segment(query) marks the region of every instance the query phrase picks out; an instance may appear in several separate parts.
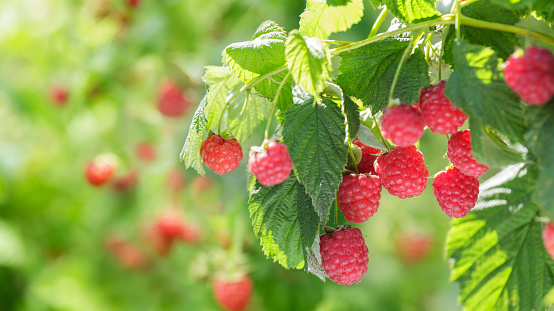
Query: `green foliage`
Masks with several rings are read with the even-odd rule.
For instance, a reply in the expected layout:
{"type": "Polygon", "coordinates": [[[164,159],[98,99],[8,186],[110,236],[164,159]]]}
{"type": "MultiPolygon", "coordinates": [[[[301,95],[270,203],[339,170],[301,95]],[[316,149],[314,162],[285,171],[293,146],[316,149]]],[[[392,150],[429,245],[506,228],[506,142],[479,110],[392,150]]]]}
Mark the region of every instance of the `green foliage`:
{"type": "Polygon", "coordinates": [[[283,267],[301,269],[304,265],[306,248],[311,246],[319,229],[319,222],[318,217],[304,188],[293,173],[289,178],[280,184],[269,187],[264,186],[257,182],[251,193],[249,203],[249,209],[255,234],[260,240],[266,255],[279,262],[283,267]]]}
{"type": "Polygon", "coordinates": [[[353,140],[358,132],[360,127],[360,120],[359,109],[358,105],[347,96],[344,96],[344,99],[341,108],[346,118],[346,124],[348,136],[349,140],[353,140]]]}
{"type": "MultiPolygon", "coordinates": [[[[342,58],[339,67],[341,73],[337,79],[337,83],[343,90],[345,94],[360,99],[366,107],[371,107],[373,111],[379,111],[388,105],[388,100],[391,84],[403,53],[408,46],[410,42],[394,39],[387,39],[366,45],[358,49],[340,54],[342,58]]],[[[416,50],[407,60],[400,72],[399,87],[395,88],[394,96],[398,98],[403,102],[410,103],[418,100],[420,88],[429,85],[428,66],[422,53],[416,50]]]]}
{"type": "Polygon", "coordinates": [[[541,238],[542,226],[535,218],[539,212],[538,206],[532,202],[530,194],[535,190],[536,169],[520,164],[507,168],[484,183],[480,190],[480,197],[476,208],[464,218],[454,221],[447,240],[447,257],[453,263],[451,279],[460,283],[460,299],[466,310],[541,310],[542,300],[553,284],[554,263],[543,247],[541,238]]]}
{"type": "Polygon", "coordinates": [[[359,22],[363,15],[364,6],[362,0],[335,1],[331,0],[322,1],[316,0],[308,0],[306,10],[301,14],[300,25],[300,33],[305,36],[312,37],[317,37],[321,39],[328,39],[332,33],[348,30],[351,26],[359,22]]]}
{"type": "MultiPolygon", "coordinates": [[[[471,123],[472,137],[478,137],[485,134],[478,134],[486,129],[500,132],[512,141],[522,142],[527,122],[524,116],[524,108],[517,95],[513,93],[505,83],[498,67],[499,62],[495,52],[491,49],[469,44],[464,40],[457,40],[454,54],[457,65],[456,69],[449,79],[445,90],[445,94],[453,104],[459,107],[471,117],[471,123]]],[[[477,159],[488,165],[496,164],[495,154],[481,154],[482,147],[474,151],[477,159]]]]}
{"type": "Polygon", "coordinates": [[[212,129],[219,121],[227,106],[229,92],[236,93],[243,84],[227,67],[222,67],[208,66],[206,69],[206,73],[203,78],[204,81],[208,90],[207,95],[207,104],[203,109],[205,118],[207,119],[206,126],[207,129],[212,129]]]}
{"type": "Polygon", "coordinates": [[[363,125],[360,125],[359,132],[358,130],[357,136],[363,144],[381,150],[387,150],[386,146],[377,138],[369,128],[363,125]]]}
{"type": "Polygon", "coordinates": [[[321,104],[317,104],[311,99],[290,109],[285,114],[285,119],[283,125],[283,140],[289,149],[295,172],[300,182],[306,187],[306,191],[312,199],[313,205],[321,221],[326,223],[330,207],[335,198],[340,183],[342,179],[342,169],[346,165],[348,148],[345,142],[346,133],[344,117],[339,107],[332,101],[324,99],[321,104]]]}
{"type": "Polygon", "coordinates": [[[180,154],[180,158],[184,163],[187,168],[193,168],[201,175],[205,175],[205,171],[202,165],[202,159],[200,151],[206,129],[207,120],[204,114],[204,110],[208,102],[208,96],[206,95],[202,100],[193,117],[193,120],[190,126],[188,135],[185,141],[184,145],[180,154]]]}
{"type": "Polygon", "coordinates": [[[319,94],[324,88],[324,84],[326,80],[330,79],[330,56],[327,47],[318,38],[304,37],[296,30],[290,32],[289,38],[287,39],[285,57],[286,55],[287,65],[295,82],[301,86],[319,101],[319,94]]]}
{"type": "Polygon", "coordinates": [[[434,17],[438,15],[438,13],[435,8],[435,0],[382,0],[381,2],[397,17],[402,20],[410,23],[415,21],[424,20],[434,17]]]}
{"type": "Polygon", "coordinates": [[[285,111],[293,105],[292,83],[291,82],[290,75],[285,82],[284,80],[287,75],[288,71],[273,75],[270,79],[265,79],[257,85],[255,86],[255,90],[261,94],[269,99],[274,99],[281,84],[284,83],[283,87],[281,89],[276,105],[281,111],[285,111]]]}
{"type": "Polygon", "coordinates": [[[260,74],[274,70],[285,65],[285,41],[287,37],[286,31],[273,21],[267,21],[262,23],[255,33],[251,41],[230,44],[225,50],[224,55],[225,61],[235,73],[238,77],[247,82],[260,74]]]}
{"type": "MultiPolygon", "coordinates": [[[[514,33],[500,32],[486,29],[482,29],[468,26],[461,26],[460,33],[462,39],[468,40],[469,43],[486,46],[491,48],[497,53],[499,57],[505,60],[513,53],[514,49],[519,43],[514,33]]],[[[492,4],[487,0],[483,0],[471,4],[461,9],[464,16],[486,21],[510,25],[513,25],[519,21],[519,19],[514,12],[501,6],[492,4]]],[[[454,27],[450,27],[449,31],[446,35],[445,42],[445,61],[450,64],[457,65],[456,59],[453,55],[456,51],[456,46],[454,42],[455,32],[454,27]]]]}

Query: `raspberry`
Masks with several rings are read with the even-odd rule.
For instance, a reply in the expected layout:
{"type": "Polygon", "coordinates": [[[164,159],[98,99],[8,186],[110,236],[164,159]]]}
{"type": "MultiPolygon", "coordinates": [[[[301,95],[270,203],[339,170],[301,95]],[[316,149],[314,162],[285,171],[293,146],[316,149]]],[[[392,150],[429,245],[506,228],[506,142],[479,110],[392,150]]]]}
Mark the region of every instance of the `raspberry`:
{"type": "Polygon", "coordinates": [[[219,305],[223,307],[225,310],[236,311],[244,310],[248,306],[251,296],[253,288],[253,283],[249,276],[244,274],[235,279],[227,279],[221,276],[216,276],[213,281],[212,287],[215,298],[219,305]]]}
{"type": "Polygon", "coordinates": [[[431,236],[425,234],[421,234],[410,232],[402,232],[396,237],[395,241],[395,245],[400,258],[403,262],[407,264],[412,265],[416,264],[423,260],[428,254],[431,248],[432,244],[432,240],[431,236]]]}
{"type": "Polygon", "coordinates": [[[364,222],[376,213],[379,206],[380,194],[382,187],[378,176],[368,176],[361,174],[356,174],[352,173],[343,177],[337,194],[338,204],[341,211],[344,215],[346,220],[358,223],[364,222]]]}
{"type": "Polygon", "coordinates": [[[170,171],[170,172],[167,176],[166,182],[167,186],[170,191],[171,192],[176,194],[184,189],[186,182],[185,176],[177,169],[174,169],[170,171]]]}
{"type": "Polygon", "coordinates": [[[460,131],[450,137],[448,144],[448,149],[447,153],[448,157],[454,166],[458,168],[463,174],[477,178],[489,169],[487,166],[477,162],[472,153],[471,136],[469,128],[468,130],[460,131]]]}
{"type": "Polygon", "coordinates": [[[109,237],[106,242],[106,246],[118,259],[121,264],[125,267],[131,269],[137,269],[144,268],[147,264],[146,260],[143,254],[139,249],[129,242],[125,240],[118,237],[109,237]]]}
{"type": "Polygon", "coordinates": [[[127,192],[134,187],[135,187],[138,181],[138,173],[135,171],[130,171],[130,172],[113,180],[112,185],[113,189],[117,191],[122,193],[127,192]]]}
{"type": "Polygon", "coordinates": [[[147,162],[151,162],[155,160],[156,158],[156,151],[152,145],[146,142],[138,143],[135,147],[135,151],[139,158],[144,161],[147,162]]]}
{"type": "Polygon", "coordinates": [[[447,81],[443,80],[437,84],[422,89],[420,93],[419,102],[420,109],[423,115],[425,122],[433,133],[450,134],[457,132],[458,127],[462,126],[467,118],[466,114],[451,103],[449,99],[444,94],[444,89],[447,81]]]}
{"type": "Polygon", "coordinates": [[[187,224],[183,219],[182,215],[176,211],[171,209],[164,212],[156,224],[157,229],[163,236],[172,241],[176,239],[180,239],[186,242],[193,243],[197,242],[199,239],[200,232],[198,228],[192,224],[187,224]]]}
{"type": "Polygon", "coordinates": [[[382,132],[383,137],[391,140],[396,145],[404,147],[407,147],[417,142],[424,133],[425,122],[421,113],[415,108],[409,105],[401,105],[385,110],[380,127],[382,132]]]}
{"type": "Polygon", "coordinates": [[[387,154],[379,157],[376,162],[375,168],[380,178],[382,185],[388,190],[390,194],[398,197],[402,199],[420,195],[426,187],[427,182],[427,178],[429,174],[426,166],[424,162],[423,154],[415,148],[415,144],[408,147],[403,147],[397,146],[387,154]]]}
{"type": "Polygon", "coordinates": [[[546,226],[542,234],[543,242],[545,248],[548,254],[554,259],[554,224],[550,221],[546,226]]]}
{"type": "Polygon", "coordinates": [[[351,228],[344,230],[338,230],[334,232],[332,238],[328,233],[320,235],[320,249],[322,265],[330,279],[334,282],[341,285],[350,285],[360,281],[367,271],[367,265],[369,260],[368,253],[368,249],[366,245],[360,229],[356,228],[351,228]]]}
{"type": "Polygon", "coordinates": [[[263,144],[266,149],[262,147],[253,147],[249,156],[249,166],[250,170],[257,178],[262,185],[269,186],[279,184],[288,178],[292,169],[292,161],[289,154],[287,146],[281,143],[275,141],[271,141],[263,144]]]}
{"type": "Polygon", "coordinates": [[[479,192],[479,182],[477,178],[465,175],[457,168],[455,167],[439,173],[435,177],[433,184],[434,194],[442,210],[450,217],[454,217],[458,218],[465,217],[470,210],[475,206],[479,192]]]}
{"type": "Polygon", "coordinates": [[[374,167],[374,162],[377,158],[376,154],[380,153],[381,150],[368,146],[364,144],[357,138],[353,140],[354,144],[361,148],[362,152],[362,158],[360,162],[357,166],[359,174],[364,174],[364,173],[376,175],[374,167]]]}
{"type": "Polygon", "coordinates": [[[544,105],[554,94],[554,57],[548,49],[534,46],[530,46],[526,50],[522,58],[519,50],[508,58],[506,66],[504,70],[504,77],[505,81],[512,90],[519,95],[522,100],[530,105],[544,105]]]}
{"type": "Polygon", "coordinates": [[[90,162],[87,166],[85,171],[85,175],[90,184],[94,186],[100,186],[104,184],[109,181],[115,172],[117,168],[117,162],[116,158],[111,155],[101,155],[96,157],[94,161],[90,162]]]}
{"type": "Polygon", "coordinates": [[[176,83],[172,81],[168,81],[161,85],[159,93],[158,102],[158,110],[164,115],[170,117],[178,117],[182,116],[185,112],[191,105],[190,101],[184,96],[176,83]]]}
{"type": "Polygon", "coordinates": [[[69,92],[65,87],[59,86],[55,86],[51,89],[50,94],[51,99],[56,105],[60,106],[64,106],[66,104],[69,97],[69,92]]]}
{"type": "Polygon", "coordinates": [[[212,134],[202,143],[201,150],[201,154],[204,164],[205,164],[216,173],[220,175],[224,173],[229,173],[238,167],[239,163],[243,156],[241,146],[235,138],[227,139],[223,139],[220,135],[212,134]]]}

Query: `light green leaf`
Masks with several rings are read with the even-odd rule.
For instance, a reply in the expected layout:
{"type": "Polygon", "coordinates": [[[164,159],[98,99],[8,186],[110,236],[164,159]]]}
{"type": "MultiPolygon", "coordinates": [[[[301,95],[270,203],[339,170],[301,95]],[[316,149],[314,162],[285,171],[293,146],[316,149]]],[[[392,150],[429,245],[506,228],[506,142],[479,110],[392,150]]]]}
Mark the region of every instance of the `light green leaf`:
{"type": "Polygon", "coordinates": [[[453,221],[453,227],[449,233],[447,241],[447,258],[452,263],[451,280],[460,283],[460,301],[464,303],[464,310],[543,310],[542,300],[553,284],[554,263],[545,250],[541,239],[542,225],[534,219],[540,210],[530,199],[530,195],[534,189],[535,169],[522,164],[509,167],[485,182],[480,189],[480,196],[476,207],[466,217],[453,221]]]}
{"type": "Polygon", "coordinates": [[[330,80],[330,55],[326,45],[316,38],[303,37],[296,29],[290,32],[289,37],[286,43],[286,47],[285,56],[287,61],[287,65],[295,82],[303,87],[313,96],[318,100],[318,94],[324,89],[326,80],[330,80]]]}
{"type": "Polygon", "coordinates": [[[435,0],[382,0],[381,2],[387,6],[391,13],[400,19],[410,23],[414,21],[419,20],[429,19],[438,15],[438,13],[435,8],[435,0]]]}
{"type": "Polygon", "coordinates": [[[364,145],[368,146],[382,150],[382,151],[387,150],[386,146],[377,138],[369,128],[362,124],[359,129],[357,135],[357,136],[364,145]]]}
{"type": "MultiPolygon", "coordinates": [[[[403,53],[408,46],[410,42],[393,39],[385,39],[352,51],[341,53],[340,69],[341,73],[337,79],[337,83],[346,95],[360,99],[366,107],[371,107],[374,112],[381,110],[388,105],[388,100],[391,84],[403,53]]],[[[401,70],[399,80],[393,96],[404,102],[409,103],[417,100],[420,90],[429,84],[428,71],[428,66],[421,52],[417,51],[407,59],[401,70]]]]}
{"type": "Polygon", "coordinates": [[[208,95],[205,95],[195,113],[191,124],[189,128],[189,132],[184,145],[180,154],[180,158],[184,163],[187,169],[191,167],[197,171],[201,175],[205,175],[205,171],[202,165],[202,158],[200,152],[207,121],[204,115],[204,111],[208,101],[208,95]]]}
{"type": "Polygon", "coordinates": [[[342,172],[347,160],[348,147],[345,143],[346,130],[345,125],[345,119],[338,105],[330,100],[324,99],[321,104],[313,104],[315,100],[311,99],[301,104],[294,106],[285,113],[285,119],[283,125],[283,140],[289,149],[298,179],[306,188],[321,221],[326,222],[331,204],[335,199],[336,193],[342,178],[342,172]]]}
{"type": "Polygon", "coordinates": [[[240,143],[244,142],[251,135],[254,130],[262,121],[266,119],[269,112],[270,103],[267,99],[247,92],[242,92],[230,103],[227,117],[228,129],[240,143]]]}
{"type": "Polygon", "coordinates": [[[206,69],[206,73],[203,77],[203,81],[206,83],[208,91],[207,96],[207,103],[204,109],[204,115],[206,119],[206,129],[211,129],[216,125],[217,125],[226,106],[230,94],[236,93],[244,83],[240,80],[226,67],[207,66],[206,69]]]}
{"type": "Polygon", "coordinates": [[[224,55],[225,61],[237,76],[245,82],[247,82],[260,74],[274,70],[285,65],[285,42],[287,35],[285,30],[272,21],[267,21],[262,23],[254,35],[251,41],[234,43],[225,48],[224,55]]]}
{"type": "Polygon", "coordinates": [[[518,150],[512,147],[507,143],[496,133],[484,127],[478,119],[471,118],[470,121],[470,125],[472,144],[472,152],[479,163],[484,163],[490,167],[499,167],[511,165],[519,163],[523,161],[523,155],[526,150],[522,145],[518,150]]]}
{"type": "Polygon", "coordinates": [[[290,177],[282,183],[269,187],[263,186],[257,181],[250,195],[249,206],[250,216],[252,220],[255,235],[260,239],[266,256],[278,261],[284,268],[300,268],[304,267],[307,248],[311,246],[319,230],[319,221],[312,205],[310,197],[306,193],[305,189],[299,182],[292,172],[290,177]]]}
{"type": "Polygon", "coordinates": [[[362,0],[308,0],[306,10],[301,14],[300,25],[300,34],[311,37],[317,37],[321,39],[328,39],[331,33],[334,33],[348,30],[353,25],[359,22],[363,15],[364,6],[362,0]]]}
{"type": "MultiPolygon", "coordinates": [[[[289,71],[285,71],[274,75],[267,79],[265,79],[255,86],[255,90],[259,92],[262,95],[266,97],[271,101],[273,101],[276,95],[280,85],[282,83],[288,72],[289,71]]],[[[278,109],[282,112],[286,111],[290,107],[294,104],[292,90],[292,85],[290,75],[287,80],[281,89],[276,105],[278,109]]]]}

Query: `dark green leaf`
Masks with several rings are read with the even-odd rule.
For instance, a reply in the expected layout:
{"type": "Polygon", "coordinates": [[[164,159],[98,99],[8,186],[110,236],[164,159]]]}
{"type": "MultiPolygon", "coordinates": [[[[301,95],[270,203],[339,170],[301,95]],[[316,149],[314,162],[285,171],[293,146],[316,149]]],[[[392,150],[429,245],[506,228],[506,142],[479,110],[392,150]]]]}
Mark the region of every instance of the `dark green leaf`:
{"type": "Polygon", "coordinates": [[[294,106],[286,112],[283,127],[283,139],[289,150],[299,180],[306,188],[321,221],[326,222],[331,204],[335,200],[335,196],[342,178],[342,172],[347,160],[348,147],[345,143],[346,130],[345,125],[345,119],[338,105],[332,101],[324,99],[321,104],[314,104],[314,100],[310,99],[302,104],[294,106]]]}
{"type": "MultiPolygon", "coordinates": [[[[499,57],[505,60],[508,56],[512,54],[518,43],[517,37],[512,33],[484,29],[466,26],[461,26],[460,30],[461,38],[466,40],[470,43],[489,47],[496,51],[499,57]]],[[[464,16],[490,22],[513,25],[520,20],[512,11],[500,6],[491,3],[487,0],[483,0],[471,4],[461,9],[464,16]]],[[[445,61],[450,64],[458,66],[454,55],[456,47],[454,43],[455,34],[454,27],[450,27],[445,39],[445,61]]]]}
{"type": "Polygon", "coordinates": [[[523,154],[525,150],[517,150],[509,145],[495,132],[483,127],[482,123],[477,119],[470,119],[470,124],[472,143],[472,152],[478,162],[483,163],[491,167],[498,167],[511,165],[519,163],[523,161],[523,154]]]}
{"type": "Polygon", "coordinates": [[[484,127],[501,133],[513,141],[522,142],[526,127],[526,121],[524,117],[524,107],[516,94],[511,91],[504,81],[498,66],[499,61],[493,49],[468,44],[465,40],[456,40],[454,54],[457,65],[446,86],[445,93],[452,103],[460,108],[484,127]]]}
{"type": "Polygon", "coordinates": [[[359,109],[358,105],[347,96],[344,96],[344,100],[342,106],[343,113],[346,117],[347,123],[347,129],[348,135],[350,140],[355,138],[358,131],[360,127],[359,113],[359,109]]]}
{"type": "MultiPolygon", "coordinates": [[[[283,81],[288,72],[287,70],[286,72],[282,72],[262,81],[254,87],[257,92],[266,97],[271,101],[275,98],[280,85],[283,81]]],[[[291,78],[289,77],[283,86],[280,93],[276,104],[278,109],[283,112],[285,111],[294,104],[292,91],[292,87],[291,78]]]]}
{"type": "Polygon", "coordinates": [[[464,310],[543,310],[542,300],[553,284],[553,267],[554,263],[542,245],[542,224],[535,219],[540,208],[530,200],[530,195],[534,189],[534,183],[536,172],[533,167],[526,167],[522,164],[509,167],[487,181],[482,185],[479,200],[476,207],[464,218],[453,221],[453,227],[448,236],[447,243],[447,257],[452,262],[451,280],[459,282],[460,288],[460,301],[464,303],[464,310]]]}
{"type": "Polygon", "coordinates": [[[359,22],[363,15],[364,6],[362,0],[338,1],[330,1],[308,0],[306,10],[301,14],[300,25],[300,34],[311,37],[317,37],[321,39],[328,39],[331,33],[339,32],[347,30],[353,25],[359,22]]]}
{"type": "Polygon", "coordinates": [[[490,0],[491,3],[504,6],[505,7],[512,10],[517,9],[524,9],[530,7],[528,6],[538,1],[536,0],[490,0]]]}
{"type": "Polygon", "coordinates": [[[435,8],[435,1],[431,0],[382,0],[382,3],[386,5],[390,12],[400,19],[410,23],[417,20],[421,20],[428,19],[439,15],[435,8]]]}
{"type": "Polygon", "coordinates": [[[285,65],[285,48],[286,32],[273,21],[266,21],[260,25],[254,36],[252,41],[234,43],[226,47],[224,54],[225,61],[237,75],[241,79],[246,82],[260,74],[274,70],[285,65]]]}
{"type": "MultiPolygon", "coordinates": [[[[341,53],[340,69],[341,73],[337,79],[337,83],[342,89],[346,95],[360,99],[366,107],[371,107],[374,112],[381,110],[388,104],[388,98],[392,82],[403,52],[408,46],[410,42],[394,39],[387,39],[370,44],[358,49],[341,53]]],[[[421,88],[429,84],[428,71],[428,66],[421,52],[417,51],[407,59],[400,73],[400,78],[395,89],[394,96],[407,103],[416,102],[421,88]]]]}
{"type": "Polygon", "coordinates": [[[318,95],[324,88],[325,82],[330,79],[330,55],[327,46],[321,42],[318,38],[303,37],[297,30],[292,30],[286,43],[286,51],[285,53],[288,67],[295,82],[303,87],[313,96],[318,100],[318,95]]]}
{"type": "Polygon", "coordinates": [[[261,241],[265,254],[277,261],[286,268],[303,268],[306,248],[311,246],[319,230],[319,221],[310,200],[304,188],[298,181],[293,172],[290,177],[278,185],[267,187],[256,182],[250,195],[249,208],[255,234],[261,241]]]}

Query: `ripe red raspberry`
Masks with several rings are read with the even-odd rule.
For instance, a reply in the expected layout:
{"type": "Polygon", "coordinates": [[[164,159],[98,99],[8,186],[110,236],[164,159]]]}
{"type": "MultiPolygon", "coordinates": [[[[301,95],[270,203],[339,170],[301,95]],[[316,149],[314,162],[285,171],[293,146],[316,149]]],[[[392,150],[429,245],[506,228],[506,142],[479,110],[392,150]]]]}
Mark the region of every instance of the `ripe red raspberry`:
{"type": "Polygon", "coordinates": [[[287,146],[281,143],[275,141],[271,141],[262,145],[265,147],[253,147],[250,152],[249,159],[249,166],[250,170],[257,178],[262,185],[269,186],[279,184],[288,178],[292,169],[292,161],[289,154],[287,146]]]}
{"type": "Polygon", "coordinates": [[[357,138],[353,140],[354,144],[361,148],[362,152],[362,158],[360,162],[357,166],[359,174],[366,174],[364,173],[376,175],[374,167],[374,162],[377,158],[376,154],[380,153],[381,150],[368,146],[364,144],[357,138]]]}
{"type": "Polygon", "coordinates": [[[220,175],[224,173],[229,173],[238,167],[239,163],[243,156],[241,146],[235,138],[227,139],[223,139],[220,135],[212,134],[202,143],[201,150],[201,154],[204,164],[205,164],[216,173],[220,175]]]}
{"type": "Polygon", "coordinates": [[[51,99],[56,105],[61,106],[65,106],[69,97],[69,92],[66,87],[60,86],[55,86],[51,88],[50,95],[51,99]]]}
{"type": "Polygon", "coordinates": [[[419,102],[420,109],[423,115],[425,122],[433,133],[450,134],[457,132],[458,127],[462,126],[467,118],[466,114],[451,103],[449,99],[444,94],[444,89],[447,81],[443,80],[437,84],[422,89],[420,93],[419,102]]]}
{"type": "Polygon", "coordinates": [[[182,214],[175,210],[169,209],[164,212],[159,219],[156,224],[157,229],[167,238],[171,240],[180,239],[186,242],[193,243],[198,242],[200,236],[200,232],[199,228],[195,225],[191,223],[187,223],[184,218],[182,214]]]}
{"type": "Polygon", "coordinates": [[[469,129],[458,132],[451,136],[448,142],[448,147],[447,154],[452,164],[460,170],[463,174],[477,178],[489,169],[487,166],[477,162],[472,153],[471,135],[469,129]]]}
{"type": "Polygon", "coordinates": [[[216,276],[213,281],[212,287],[215,298],[219,305],[226,310],[233,311],[240,311],[246,309],[249,303],[252,294],[253,286],[252,279],[246,274],[244,274],[239,277],[234,279],[228,279],[221,276],[216,276]]]}
{"type": "Polygon", "coordinates": [[[156,151],[154,147],[149,143],[145,142],[144,142],[137,144],[135,147],[135,151],[139,158],[144,161],[147,162],[151,162],[155,160],[156,158],[156,151]]]}
{"type": "Polygon", "coordinates": [[[554,224],[551,222],[549,222],[544,229],[542,234],[543,242],[545,248],[547,252],[551,257],[553,260],[554,258],[554,224]]]}
{"type": "Polygon", "coordinates": [[[409,232],[403,232],[396,236],[395,245],[400,258],[403,262],[407,264],[412,265],[416,264],[422,261],[428,254],[431,249],[432,243],[432,239],[431,235],[409,232]]]}
{"type": "Polygon", "coordinates": [[[356,228],[351,228],[344,230],[338,230],[332,233],[332,238],[328,233],[320,235],[320,250],[322,265],[327,274],[332,281],[341,285],[350,285],[360,281],[367,271],[367,265],[369,260],[368,253],[368,249],[366,245],[360,229],[356,228]]]}
{"type": "Polygon", "coordinates": [[[358,223],[364,222],[376,213],[378,209],[382,186],[377,176],[368,176],[361,174],[356,174],[352,173],[344,176],[337,193],[338,205],[346,220],[358,223]]]}
{"type": "Polygon", "coordinates": [[[85,175],[90,184],[94,186],[100,186],[104,184],[109,181],[115,172],[117,168],[117,161],[115,157],[111,155],[101,155],[96,157],[93,161],[88,164],[85,171],[85,175]]]}
{"type": "Polygon", "coordinates": [[[554,57],[548,49],[534,46],[530,46],[526,50],[522,57],[521,51],[517,51],[508,58],[506,66],[504,70],[504,77],[505,81],[512,90],[520,96],[523,101],[530,105],[544,105],[554,94],[554,57]]]}
{"type": "Polygon", "coordinates": [[[415,148],[415,144],[408,147],[396,147],[388,153],[379,157],[376,162],[375,168],[380,178],[382,185],[388,190],[390,194],[398,197],[402,199],[420,195],[426,187],[427,182],[427,178],[429,174],[426,166],[424,162],[423,154],[415,148]]]}
{"type": "Polygon", "coordinates": [[[457,168],[455,167],[439,173],[435,177],[433,184],[434,194],[442,210],[450,217],[454,217],[458,218],[465,217],[470,210],[475,206],[479,192],[479,182],[477,178],[465,175],[457,168]]]}
{"type": "Polygon", "coordinates": [[[170,117],[178,117],[182,116],[191,105],[190,101],[185,97],[180,89],[176,83],[172,81],[168,81],[161,85],[159,93],[158,102],[158,110],[164,115],[170,117]]]}
{"type": "Polygon", "coordinates": [[[417,142],[424,133],[425,122],[420,111],[410,105],[401,105],[385,110],[380,126],[383,137],[391,140],[396,145],[404,147],[407,147],[417,142]]]}

